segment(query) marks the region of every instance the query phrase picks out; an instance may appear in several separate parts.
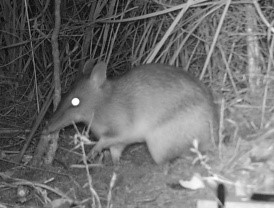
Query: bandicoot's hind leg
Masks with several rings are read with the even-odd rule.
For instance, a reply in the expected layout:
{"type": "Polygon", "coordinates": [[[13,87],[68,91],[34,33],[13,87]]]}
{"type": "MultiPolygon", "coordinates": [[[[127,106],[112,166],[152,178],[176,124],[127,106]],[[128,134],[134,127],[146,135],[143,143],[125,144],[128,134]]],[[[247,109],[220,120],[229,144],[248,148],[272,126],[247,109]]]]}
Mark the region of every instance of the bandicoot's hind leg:
{"type": "Polygon", "coordinates": [[[191,109],[187,112],[179,114],[151,131],[146,137],[146,141],[147,145],[152,157],[157,164],[163,163],[180,156],[186,152],[190,152],[190,148],[194,139],[197,139],[201,145],[202,149],[205,147],[206,149],[212,145],[210,138],[210,127],[208,119],[208,114],[205,109],[196,107],[195,109],[191,109]]]}
{"type": "Polygon", "coordinates": [[[160,128],[160,127],[152,133],[146,138],[146,142],[150,153],[153,159],[157,164],[161,164],[166,162],[178,156],[180,156],[184,149],[186,145],[187,147],[187,142],[184,137],[184,135],[179,133],[175,126],[171,126],[171,124],[169,124],[165,126],[160,128]],[[175,129],[173,128],[171,127],[175,127],[175,129]]]}

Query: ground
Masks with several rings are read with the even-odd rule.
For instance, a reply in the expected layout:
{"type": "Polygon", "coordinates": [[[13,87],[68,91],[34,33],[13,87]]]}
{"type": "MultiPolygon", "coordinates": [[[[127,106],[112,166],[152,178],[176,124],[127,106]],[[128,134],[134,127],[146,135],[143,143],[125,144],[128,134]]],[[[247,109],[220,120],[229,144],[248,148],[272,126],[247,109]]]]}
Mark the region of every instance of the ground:
{"type": "MultiPolygon", "coordinates": [[[[185,156],[184,158],[179,158],[167,164],[161,165],[156,165],[149,154],[145,144],[137,144],[129,147],[124,152],[119,165],[113,165],[109,158],[105,159],[101,167],[94,167],[89,169],[92,180],[93,187],[99,196],[101,201],[102,207],[107,207],[107,197],[109,190],[111,178],[115,172],[117,174],[117,178],[111,192],[112,196],[111,201],[113,208],[124,207],[171,207],[185,207],[194,208],[198,199],[203,198],[214,199],[215,195],[215,190],[209,188],[200,190],[191,190],[183,188],[178,184],[179,180],[190,180],[195,173],[199,173],[203,176],[208,176],[206,169],[199,163],[192,165],[194,155],[185,156]]],[[[63,135],[60,141],[60,145],[53,166],[40,170],[25,168],[21,168],[13,174],[12,179],[19,178],[32,182],[42,183],[47,180],[54,178],[47,185],[53,188],[57,188],[71,198],[78,202],[91,197],[88,186],[83,187],[88,181],[86,172],[84,168],[71,168],[70,166],[80,160],[80,157],[68,150],[70,148],[68,135],[63,135]]],[[[41,202],[33,195],[27,199],[20,203],[20,198],[15,194],[14,189],[10,188],[8,192],[2,193],[0,200],[11,205],[17,200],[17,204],[27,207],[31,205],[35,207],[41,206],[41,202]]],[[[217,155],[213,150],[210,154],[210,159],[209,164],[216,167],[218,163],[217,155]]],[[[59,198],[51,194],[50,196],[54,198],[59,198]]],[[[89,207],[87,202],[85,207],[89,207]]]]}

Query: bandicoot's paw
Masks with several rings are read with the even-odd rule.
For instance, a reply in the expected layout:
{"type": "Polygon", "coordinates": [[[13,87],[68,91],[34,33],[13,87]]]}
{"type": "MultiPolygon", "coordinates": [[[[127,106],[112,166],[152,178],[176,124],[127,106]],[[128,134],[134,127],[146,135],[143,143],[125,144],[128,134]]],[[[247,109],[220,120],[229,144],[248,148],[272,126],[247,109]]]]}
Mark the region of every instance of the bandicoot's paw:
{"type": "Polygon", "coordinates": [[[92,149],[89,153],[88,156],[88,158],[95,159],[97,155],[98,156],[100,153],[101,155],[102,149],[99,141],[92,149]]]}

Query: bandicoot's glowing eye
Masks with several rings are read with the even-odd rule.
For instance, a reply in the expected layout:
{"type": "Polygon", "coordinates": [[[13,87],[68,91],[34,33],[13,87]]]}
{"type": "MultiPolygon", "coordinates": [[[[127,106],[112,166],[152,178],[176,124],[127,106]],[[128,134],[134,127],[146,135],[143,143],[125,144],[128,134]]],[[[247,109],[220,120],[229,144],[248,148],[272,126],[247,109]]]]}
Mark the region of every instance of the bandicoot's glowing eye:
{"type": "Polygon", "coordinates": [[[80,102],[79,98],[74,98],[71,100],[71,104],[74,106],[78,106],[80,103],[80,102]]]}

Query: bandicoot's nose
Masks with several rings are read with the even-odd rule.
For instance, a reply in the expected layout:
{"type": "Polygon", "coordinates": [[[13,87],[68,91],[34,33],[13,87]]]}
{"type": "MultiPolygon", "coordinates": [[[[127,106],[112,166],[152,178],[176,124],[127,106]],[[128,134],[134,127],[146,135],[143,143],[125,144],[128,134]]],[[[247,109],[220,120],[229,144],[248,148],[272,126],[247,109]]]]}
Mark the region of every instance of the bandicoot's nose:
{"type": "Polygon", "coordinates": [[[45,127],[42,132],[42,135],[46,135],[51,134],[58,131],[60,129],[52,131],[48,128],[46,127],[45,127]]]}
{"type": "Polygon", "coordinates": [[[58,130],[57,128],[57,130],[54,128],[53,127],[47,120],[46,125],[43,130],[42,133],[44,135],[46,135],[54,132],[58,130]]]}

